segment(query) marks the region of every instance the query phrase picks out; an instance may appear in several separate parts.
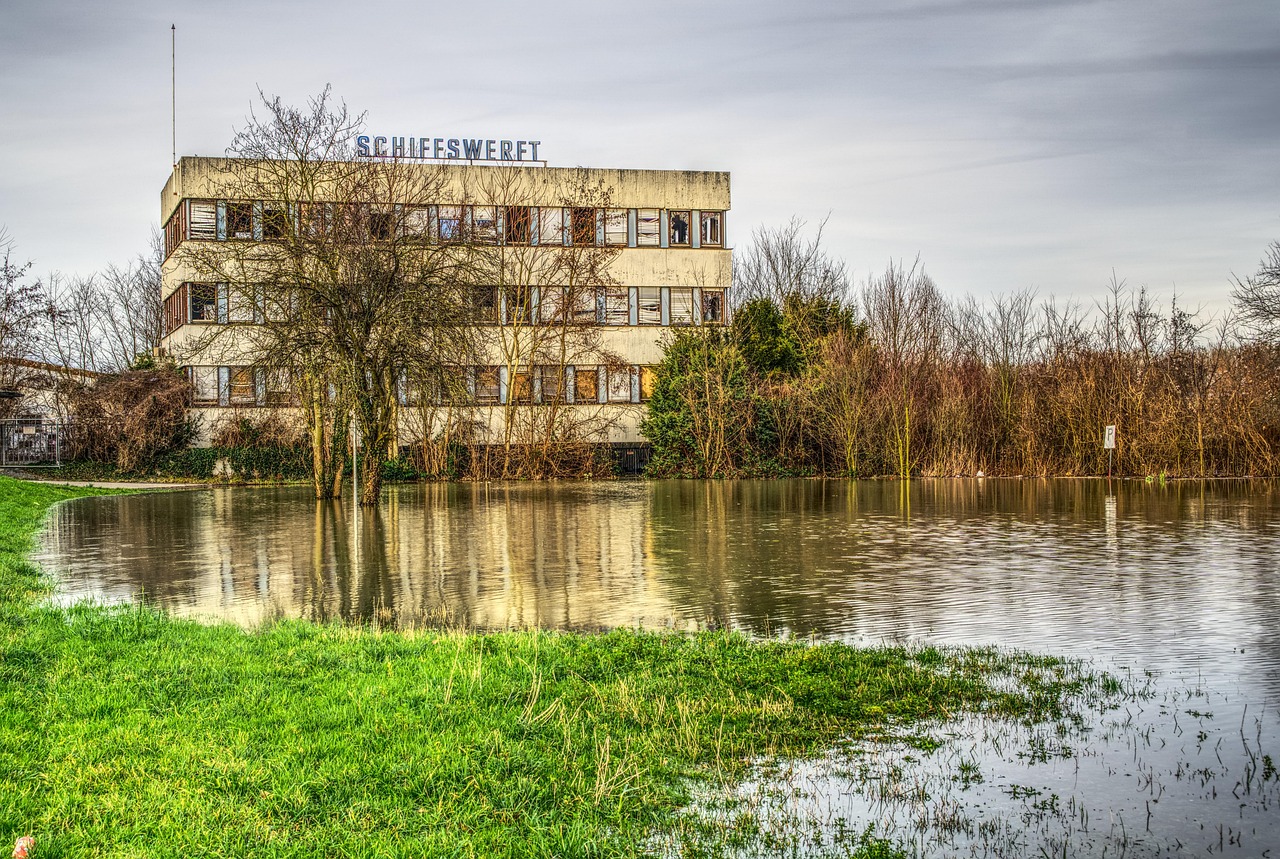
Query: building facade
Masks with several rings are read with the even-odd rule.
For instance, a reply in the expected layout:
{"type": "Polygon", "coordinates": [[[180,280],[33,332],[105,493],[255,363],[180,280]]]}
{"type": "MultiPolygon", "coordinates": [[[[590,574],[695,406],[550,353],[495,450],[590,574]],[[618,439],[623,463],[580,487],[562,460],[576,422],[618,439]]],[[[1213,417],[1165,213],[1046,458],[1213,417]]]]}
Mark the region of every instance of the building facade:
{"type": "MultiPolygon", "coordinates": [[[[478,326],[483,347],[471,362],[441,369],[462,386],[446,399],[440,392],[421,394],[407,379],[398,395],[404,411],[403,442],[440,431],[439,422],[466,410],[477,443],[511,441],[513,422],[535,422],[552,407],[558,415],[576,416],[593,441],[635,445],[644,441],[639,429],[665,333],[682,326],[716,326],[728,323],[731,256],[725,233],[731,195],[728,173],[407,162],[395,166],[435,198],[393,203],[383,227],[378,210],[365,214],[375,241],[382,229],[399,239],[406,231],[425,246],[462,244],[499,262],[503,284],[472,284],[471,322],[478,326]],[[602,265],[593,282],[575,282],[571,265],[513,264],[573,253],[594,253],[602,265]],[[559,335],[560,350],[546,348],[559,335]],[[575,347],[563,348],[571,333],[575,347]]],[[[251,295],[211,274],[210,258],[271,245],[306,220],[296,205],[242,195],[230,177],[242,175],[245,163],[229,159],[183,157],[161,192],[166,256],[161,274],[166,328],[161,349],[189,373],[205,442],[227,415],[294,404],[288,381],[255,355],[253,329],[268,322],[274,284],[265,282],[251,295]]]]}

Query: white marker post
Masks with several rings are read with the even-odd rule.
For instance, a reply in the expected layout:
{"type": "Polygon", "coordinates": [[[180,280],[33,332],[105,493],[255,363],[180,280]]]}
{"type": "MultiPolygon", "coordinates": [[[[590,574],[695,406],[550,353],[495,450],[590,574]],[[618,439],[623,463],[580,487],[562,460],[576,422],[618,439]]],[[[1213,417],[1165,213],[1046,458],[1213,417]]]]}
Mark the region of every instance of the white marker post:
{"type": "Polygon", "coordinates": [[[1108,478],[1110,479],[1112,475],[1112,452],[1116,447],[1116,425],[1106,425],[1104,435],[1104,447],[1108,453],[1108,478]]]}

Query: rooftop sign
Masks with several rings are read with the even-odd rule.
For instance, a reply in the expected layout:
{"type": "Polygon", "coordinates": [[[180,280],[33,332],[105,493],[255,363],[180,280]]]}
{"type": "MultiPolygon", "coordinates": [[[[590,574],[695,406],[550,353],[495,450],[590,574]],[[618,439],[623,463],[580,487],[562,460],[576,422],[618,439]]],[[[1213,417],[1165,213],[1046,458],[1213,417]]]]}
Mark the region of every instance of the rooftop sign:
{"type": "Polygon", "coordinates": [[[541,141],[389,136],[360,135],[356,139],[357,156],[365,158],[418,159],[527,163],[540,162],[538,151],[541,141]]]}

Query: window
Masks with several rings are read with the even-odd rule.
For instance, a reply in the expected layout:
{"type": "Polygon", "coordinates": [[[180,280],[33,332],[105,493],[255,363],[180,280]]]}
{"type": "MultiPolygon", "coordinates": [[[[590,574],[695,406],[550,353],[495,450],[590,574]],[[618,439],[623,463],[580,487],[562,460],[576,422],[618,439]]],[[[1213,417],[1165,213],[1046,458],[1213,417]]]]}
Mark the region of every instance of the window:
{"type": "Polygon", "coordinates": [[[181,284],[175,291],[165,298],[163,303],[164,325],[164,334],[168,335],[187,322],[186,313],[189,309],[189,284],[181,284]]]}
{"type": "Polygon", "coordinates": [[[607,373],[607,385],[608,403],[628,403],[632,401],[631,392],[631,367],[621,367],[619,368],[608,368],[607,373]]]}
{"type": "Polygon", "coordinates": [[[701,319],[704,324],[722,324],[724,320],[724,289],[708,289],[704,288],[701,292],[702,305],[701,312],[701,319]]]}
{"type": "Polygon", "coordinates": [[[557,365],[544,365],[536,368],[541,388],[541,395],[540,402],[547,404],[563,402],[565,398],[564,369],[557,365]]]}
{"type": "Polygon", "coordinates": [[[190,215],[189,238],[197,240],[217,240],[217,204],[213,201],[190,201],[190,215]]]}
{"type": "Polygon", "coordinates": [[[669,321],[671,325],[692,325],[694,321],[693,288],[670,288],[670,294],[669,321]]]}
{"type": "Polygon", "coordinates": [[[439,206],[439,237],[442,242],[453,242],[462,240],[462,206],[439,206]]]}
{"type": "Polygon", "coordinates": [[[525,370],[521,371],[512,371],[510,375],[510,385],[508,402],[516,404],[531,404],[533,400],[533,375],[531,371],[525,370]]]}
{"type": "Polygon", "coordinates": [[[254,314],[254,291],[252,287],[248,286],[233,287],[229,286],[227,290],[227,321],[233,323],[250,323],[255,321],[254,314]]]}
{"type": "Polygon", "coordinates": [[[595,325],[598,321],[597,290],[591,287],[575,286],[568,288],[569,298],[572,308],[572,322],[576,324],[595,325]]]}
{"type": "Polygon", "coordinates": [[[530,207],[506,207],[504,222],[504,242],[509,245],[528,245],[531,241],[532,216],[530,207]]]}
{"type": "Polygon", "coordinates": [[[565,302],[567,290],[563,287],[544,286],[539,289],[538,303],[539,317],[540,322],[547,324],[561,324],[565,322],[566,308],[565,302]]]}
{"type": "Polygon", "coordinates": [[[297,295],[293,289],[276,286],[265,291],[263,298],[263,319],[269,323],[286,323],[294,321],[294,315],[291,311],[291,307],[295,305],[297,295]]]}
{"type": "Polygon", "coordinates": [[[648,366],[642,366],[640,369],[640,396],[641,402],[648,402],[652,397],[657,381],[656,371],[654,367],[648,366]]]}
{"type": "Polygon", "coordinates": [[[197,366],[189,368],[189,372],[193,387],[193,402],[197,404],[216,404],[218,400],[218,368],[210,366],[197,366]]]}
{"type": "Polygon", "coordinates": [[[268,202],[263,204],[263,228],[262,233],[264,240],[276,240],[285,238],[289,231],[288,214],[286,208],[280,204],[268,202]]]}
{"type": "Polygon", "coordinates": [[[644,247],[659,247],[660,226],[659,209],[637,209],[637,246],[644,247]]]}
{"type": "Polygon", "coordinates": [[[390,240],[393,236],[394,230],[394,212],[384,209],[371,209],[368,214],[369,220],[369,233],[372,239],[382,241],[390,240]]]}
{"type": "Polygon", "coordinates": [[[607,287],[604,292],[605,312],[604,325],[622,326],[628,325],[630,321],[629,289],[625,287],[607,287]]]}
{"type": "Polygon", "coordinates": [[[471,309],[474,321],[481,323],[495,324],[499,322],[498,289],[493,286],[476,286],[471,288],[471,309]]]}
{"type": "Polygon", "coordinates": [[[178,245],[187,235],[186,204],[184,203],[179,205],[164,227],[164,251],[166,259],[175,250],[178,245]]]}
{"type": "Polygon", "coordinates": [[[564,242],[564,209],[559,207],[542,207],[539,212],[539,244],[546,246],[562,246],[564,242]]]}
{"type": "Polygon", "coordinates": [[[478,404],[485,405],[499,404],[500,400],[499,367],[491,366],[476,368],[475,399],[478,404]]]}
{"type": "Polygon", "coordinates": [[[643,325],[659,325],[661,321],[661,289],[657,287],[638,287],[638,324],[643,325]]]}
{"type": "Polygon", "coordinates": [[[498,229],[496,208],[491,206],[475,206],[472,210],[472,232],[474,241],[480,244],[498,244],[498,229]]]}
{"type": "Polygon", "coordinates": [[[701,212],[701,245],[706,246],[717,246],[723,244],[722,225],[723,212],[701,212]]]}
{"type": "Polygon", "coordinates": [[[270,368],[264,373],[265,399],[267,404],[277,406],[290,405],[295,402],[293,387],[288,370],[280,368],[270,368]]]}
{"type": "Polygon", "coordinates": [[[670,211],[668,217],[668,242],[670,246],[690,246],[690,225],[691,213],[687,209],[677,211],[670,211]]]}
{"type": "Polygon", "coordinates": [[[227,202],[226,207],[226,236],[231,239],[253,239],[252,224],[252,203],[246,202],[227,202]]]}
{"type": "Polygon", "coordinates": [[[229,401],[231,405],[253,405],[257,402],[254,370],[250,367],[231,367],[229,377],[229,401]]]}
{"type": "Polygon", "coordinates": [[[399,226],[400,234],[404,237],[421,240],[427,240],[430,236],[430,208],[425,206],[407,207],[403,212],[399,226]]]}
{"type": "Polygon", "coordinates": [[[599,402],[598,389],[598,368],[594,366],[577,366],[574,372],[574,395],[576,403],[595,403],[599,402]]]}
{"type": "Polygon", "coordinates": [[[575,246],[590,246],[596,244],[596,209],[578,207],[570,209],[570,223],[571,243],[575,246]]]}
{"type": "Polygon", "coordinates": [[[331,207],[322,203],[302,203],[299,208],[299,228],[302,235],[312,238],[320,238],[325,236],[332,217],[331,207]]]}
{"type": "Polygon", "coordinates": [[[533,297],[532,288],[527,286],[509,286],[501,288],[505,303],[505,321],[507,325],[528,324],[533,324],[533,297]]]}
{"type": "Polygon", "coordinates": [[[213,284],[190,284],[190,321],[195,322],[218,322],[217,303],[217,286],[213,284]]]}
{"type": "Polygon", "coordinates": [[[628,242],[628,209],[607,209],[605,219],[605,241],[607,245],[616,246],[626,246],[628,242]]]}

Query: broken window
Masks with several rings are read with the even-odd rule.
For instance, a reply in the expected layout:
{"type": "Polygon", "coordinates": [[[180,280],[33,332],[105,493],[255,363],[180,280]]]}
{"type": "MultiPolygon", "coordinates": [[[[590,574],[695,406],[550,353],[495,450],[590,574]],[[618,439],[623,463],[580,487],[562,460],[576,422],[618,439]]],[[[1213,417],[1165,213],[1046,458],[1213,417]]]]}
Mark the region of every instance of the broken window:
{"type": "Polygon", "coordinates": [[[442,242],[454,242],[462,240],[462,206],[439,206],[439,237],[442,242]]]}
{"type": "Polygon", "coordinates": [[[640,369],[640,398],[641,402],[648,402],[652,397],[657,381],[656,368],[649,366],[642,366],[640,369]]]}
{"type": "Polygon", "coordinates": [[[574,397],[576,403],[595,403],[599,402],[598,389],[598,368],[594,366],[577,366],[574,372],[574,397]]]}
{"type": "Polygon", "coordinates": [[[480,244],[498,244],[498,229],[496,208],[491,206],[475,206],[472,210],[472,231],[473,240],[480,244]]]}
{"type": "Polygon", "coordinates": [[[607,209],[605,217],[605,241],[607,245],[616,246],[626,246],[628,242],[628,209],[607,209]]]}
{"type": "Polygon", "coordinates": [[[671,288],[669,300],[669,324],[674,326],[679,325],[694,325],[693,288],[671,288]]]}
{"type": "Polygon", "coordinates": [[[612,367],[607,369],[607,387],[608,401],[612,403],[628,403],[632,402],[631,377],[631,367],[612,367]]]}
{"type": "Polygon", "coordinates": [[[704,324],[722,324],[724,320],[724,289],[709,289],[703,288],[701,292],[702,314],[701,318],[704,324]]]}
{"type": "Polygon", "coordinates": [[[476,286],[471,288],[471,307],[475,322],[495,324],[499,321],[498,291],[496,286],[476,286]]]}
{"type": "Polygon", "coordinates": [[[189,221],[189,238],[197,240],[217,240],[217,204],[213,201],[192,200],[190,204],[189,221]]]}
{"type": "Polygon", "coordinates": [[[215,404],[219,401],[218,390],[218,368],[211,366],[197,366],[188,368],[193,388],[193,404],[215,404]]]}
{"type": "Polygon", "coordinates": [[[669,211],[668,220],[668,242],[670,246],[688,246],[690,242],[690,228],[691,212],[686,210],[669,211]]]}
{"type": "Polygon", "coordinates": [[[281,368],[271,368],[266,370],[264,383],[266,405],[283,406],[295,404],[294,390],[289,370],[281,368]]]}
{"type": "Polygon", "coordinates": [[[262,227],[263,240],[276,240],[285,238],[289,232],[289,222],[287,209],[281,204],[269,202],[263,204],[262,227]]]}
{"type": "Polygon", "coordinates": [[[625,287],[607,287],[604,292],[605,315],[604,316],[604,325],[623,326],[628,325],[630,321],[629,289],[625,287]]]}
{"type": "Polygon", "coordinates": [[[501,391],[499,377],[499,368],[495,366],[485,366],[476,368],[475,397],[477,404],[486,405],[493,405],[500,403],[501,391]]]}
{"type": "Polygon", "coordinates": [[[507,286],[502,289],[503,296],[505,301],[505,320],[507,325],[526,324],[532,324],[533,318],[533,299],[532,288],[527,286],[507,286]]]}
{"type": "Polygon", "coordinates": [[[566,320],[566,299],[567,291],[564,287],[544,286],[539,289],[538,302],[539,320],[545,324],[563,324],[566,320]]]}
{"type": "Polygon", "coordinates": [[[723,243],[722,224],[723,212],[701,212],[701,246],[718,246],[723,243]]]}
{"type": "Polygon", "coordinates": [[[392,239],[394,234],[394,214],[392,210],[374,208],[368,212],[369,223],[369,234],[374,240],[385,241],[392,239]]]}
{"type": "Polygon", "coordinates": [[[228,396],[230,405],[255,405],[257,401],[254,369],[250,367],[230,367],[228,396]]]}
{"type": "Polygon", "coordinates": [[[319,203],[304,203],[299,206],[299,218],[300,232],[310,238],[320,238],[325,236],[332,217],[331,207],[327,204],[319,203]]]}
{"type": "Polygon", "coordinates": [[[218,303],[217,284],[206,284],[194,283],[189,286],[190,302],[190,310],[189,319],[193,322],[202,322],[213,323],[218,321],[217,307],[218,303]]]}
{"type": "Polygon", "coordinates": [[[582,325],[597,325],[598,319],[597,289],[592,287],[574,286],[568,288],[569,300],[572,307],[572,323],[582,325]]]}
{"type": "Polygon", "coordinates": [[[643,325],[659,325],[661,321],[661,289],[657,287],[638,287],[638,324],[643,325]]]}
{"type": "Polygon", "coordinates": [[[504,240],[507,245],[527,245],[531,243],[532,211],[530,207],[524,206],[512,207],[505,207],[504,216],[504,240]]]}
{"type": "Polygon", "coordinates": [[[539,212],[539,244],[545,246],[562,246],[564,242],[564,210],[560,207],[542,207],[539,212]]]}
{"type": "Polygon", "coordinates": [[[404,237],[421,240],[427,240],[430,236],[430,208],[425,206],[417,206],[405,208],[399,225],[400,235],[404,237]]]}
{"type": "Polygon", "coordinates": [[[563,402],[565,398],[564,368],[557,365],[544,365],[536,368],[540,386],[540,402],[546,404],[563,402]]]}
{"type": "Polygon", "coordinates": [[[508,403],[517,404],[531,404],[533,400],[533,375],[531,371],[525,370],[518,370],[510,372],[510,381],[508,403]]]}
{"type": "Polygon", "coordinates": [[[644,247],[659,247],[660,230],[659,209],[637,209],[637,246],[644,247]]]}
{"type": "Polygon", "coordinates": [[[571,241],[574,246],[591,246],[596,244],[596,208],[575,207],[570,210],[570,225],[571,241]]]}
{"type": "Polygon", "coordinates": [[[226,236],[231,239],[253,239],[253,204],[249,202],[228,202],[225,207],[226,215],[226,236]]]}

